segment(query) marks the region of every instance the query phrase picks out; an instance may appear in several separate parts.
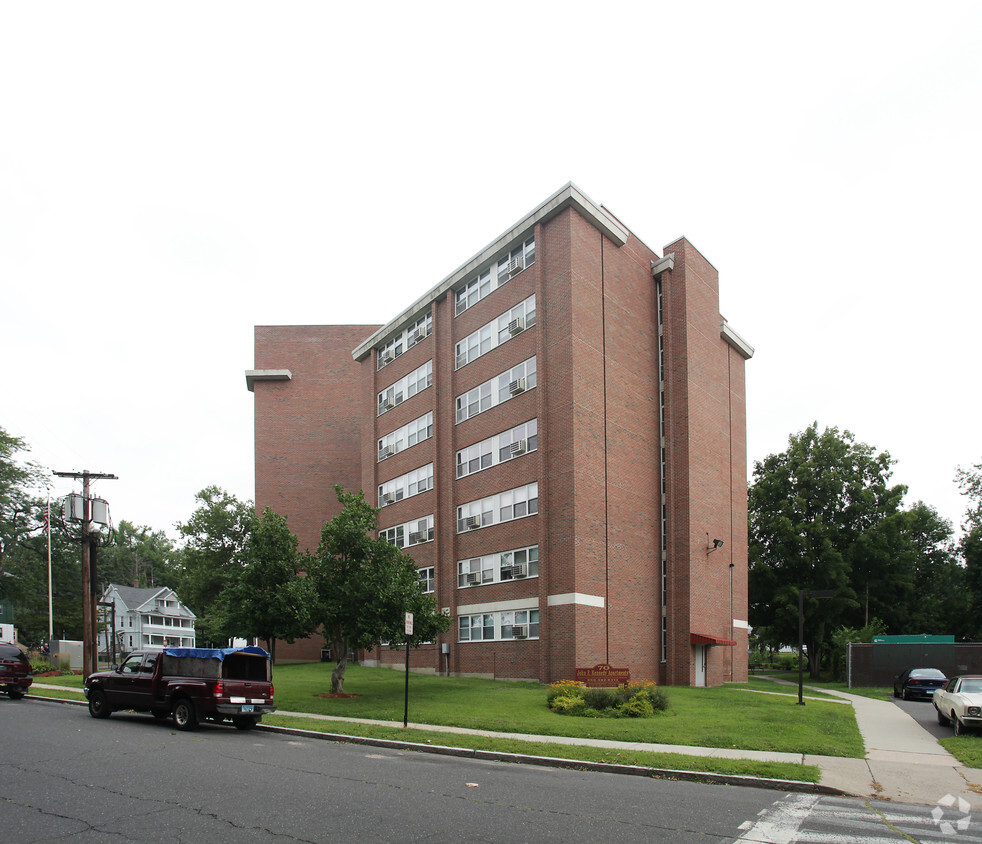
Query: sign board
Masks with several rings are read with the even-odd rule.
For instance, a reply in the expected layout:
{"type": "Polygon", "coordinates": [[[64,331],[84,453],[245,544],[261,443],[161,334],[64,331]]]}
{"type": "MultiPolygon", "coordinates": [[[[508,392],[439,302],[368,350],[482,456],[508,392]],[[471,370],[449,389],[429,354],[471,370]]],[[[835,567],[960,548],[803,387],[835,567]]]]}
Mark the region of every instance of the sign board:
{"type": "Polygon", "coordinates": [[[630,684],[630,670],[626,668],[614,668],[607,664],[599,664],[589,668],[576,668],[574,680],[581,682],[590,687],[613,687],[630,684]]]}
{"type": "Polygon", "coordinates": [[[414,618],[413,613],[405,613],[405,632],[407,636],[411,636],[413,634],[414,618]]]}

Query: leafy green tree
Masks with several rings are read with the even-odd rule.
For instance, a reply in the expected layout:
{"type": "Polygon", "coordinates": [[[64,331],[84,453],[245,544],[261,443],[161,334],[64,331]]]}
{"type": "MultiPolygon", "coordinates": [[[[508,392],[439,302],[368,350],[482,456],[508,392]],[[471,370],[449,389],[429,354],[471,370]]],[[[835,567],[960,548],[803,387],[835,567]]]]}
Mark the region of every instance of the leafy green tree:
{"type": "MultiPolygon", "coordinates": [[[[823,649],[830,631],[861,611],[855,588],[880,588],[885,571],[890,571],[890,549],[895,544],[896,526],[883,524],[885,519],[898,513],[905,487],[889,485],[893,461],[887,452],[877,454],[871,446],[857,442],[851,432],[828,428],[820,432],[815,422],[803,432],[790,436],[787,450],[755,463],[748,499],[750,527],[750,624],[768,627],[787,644],[798,641],[798,590],[834,590],[831,599],[805,598],[805,639],[812,677],[818,677],[823,649]]],[[[906,591],[907,575],[903,574],[900,583],[889,589],[906,591]]]]}
{"type": "Polygon", "coordinates": [[[351,493],[335,486],[342,512],[324,526],[317,552],[309,563],[308,575],[316,592],[315,619],[338,660],[332,675],[332,693],[342,693],[349,649],[369,648],[381,642],[405,642],[405,612],[414,613],[414,634],[409,644],[432,640],[450,626],[450,618],[439,611],[433,596],[421,592],[416,564],[412,558],[384,539],[377,538],[377,511],[366,502],[362,493],[351,493]]]}
{"type": "Polygon", "coordinates": [[[246,638],[256,636],[265,641],[275,663],[275,646],[277,637],[292,642],[295,638],[308,636],[312,628],[311,611],[315,598],[312,583],[301,573],[306,558],[298,553],[298,537],[290,533],[286,519],[267,507],[255,522],[246,544],[245,564],[237,578],[226,591],[224,598],[229,626],[235,634],[246,638]]]}
{"type": "Polygon", "coordinates": [[[0,426],[0,597],[4,596],[7,587],[5,573],[8,559],[19,541],[41,530],[41,499],[36,493],[47,486],[47,475],[39,465],[32,463],[23,463],[18,458],[19,453],[29,451],[29,447],[23,439],[9,434],[4,428],[0,426]]]}
{"type": "Polygon", "coordinates": [[[967,616],[969,620],[964,629],[965,638],[976,639],[982,638],[982,526],[972,526],[961,539],[960,548],[965,566],[966,597],[969,605],[967,616]]]}
{"type": "Polygon", "coordinates": [[[147,526],[136,526],[125,520],[121,520],[115,529],[110,540],[99,548],[97,572],[100,585],[104,588],[111,583],[147,588],[154,587],[168,587],[177,590],[179,586],[179,575],[178,564],[180,552],[173,542],[163,531],[155,530],[147,526]]]}
{"type": "Polygon", "coordinates": [[[176,526],[185,540],[181,561],[178,592],[182,601],[196,614],[196,637],[199,643],[223,646],[233,634],[224,597],[236,582],[243,568],[246,544],[256,519],[251,502],[244,502],[217,486],[209,486],[195,495],[199,505],[187,521],[176,526]]]}

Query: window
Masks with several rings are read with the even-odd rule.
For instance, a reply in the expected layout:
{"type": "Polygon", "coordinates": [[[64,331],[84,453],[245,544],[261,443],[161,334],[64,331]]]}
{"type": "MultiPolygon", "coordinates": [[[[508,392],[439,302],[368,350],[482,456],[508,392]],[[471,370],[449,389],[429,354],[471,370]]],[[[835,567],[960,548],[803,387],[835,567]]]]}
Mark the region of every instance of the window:
{"type": "Polygon", "coordinates": [[[494,554],[458,561],[458,589],[490,583],[522,579],[538,576],[538,545],[494,554]]]}
{"type": "Polygon", "coordinates": [[[536,357],[527,360],[463,394],[456,399],[456,423],[462,422],[536,386],[536,357]]]}
{"type": "Polygon", "coordinates": [[[417,419],[378,440],[378,458],[379,462],[433,436],[433,415],[431,411],[417,419]]]}
{"type": "Polygon", "coordinates": [[[428,336],[432,333],[432,312],[427,313],[401,331],[397,336],[391,339],[385,344],[377,348],[377,370],[381,369],[428,336]]]}
{"type": "Polygon", "coordinates": [[[433,488],[433,464],[431,463],[378,486],[378,508],[383,507],[433,488]]]}
{"type": "Polygon", "coordinates": [[[379,537],[401,548],[409,547],[431,541],[434,537],[434,518],[432,514],[420,519],[379,530],[379,537]]]}
{"type": "Polygon", "coordinates": [[[456,474],[458,479],[522,455],[537,449],[537,420],[533,419],[507,431],[476,444],[457,451],[456,474]]]}
{"type": "Polygon", "coordinates": [[[483,326],[455,345],[455,365],[458,369],[495,348],[535,324],[535,299],[533,295],[515,307],[483,326]]]}
{"type": "Polygon", "coordinates": [[[432,381],[432,362],[431,360],[378,394],[378,415],[381,415],[431,385],[432,381]]]}
{"type": "Polygon", "coordinates": [[[535,262],[535,244],[533,236],[512,249],[493,264],[456,291],[455,308],[455,315],[459,315],[508,281],[527,267],[535,262]]]}
{"type": "Polygon", "coordinates": [[[458,637],[460,642],[477,641],[524,639],[539,639],[539,610],[529,609],[459,616],[458,622],[458,637]]]}
{"type": "Polygon", "coordinates": [[[424,593],[433,593],[435,590],[434,567],[419,568],[419,580],[421,591],[424,593]]]}
{"type": "Polygon", "coordinates": [[[462,505],[457,508],[457,532],[462,533],[472,529],[484,527],[536,514],[538,512],[537,483],[527,485],[476,501],[462,505]]]}

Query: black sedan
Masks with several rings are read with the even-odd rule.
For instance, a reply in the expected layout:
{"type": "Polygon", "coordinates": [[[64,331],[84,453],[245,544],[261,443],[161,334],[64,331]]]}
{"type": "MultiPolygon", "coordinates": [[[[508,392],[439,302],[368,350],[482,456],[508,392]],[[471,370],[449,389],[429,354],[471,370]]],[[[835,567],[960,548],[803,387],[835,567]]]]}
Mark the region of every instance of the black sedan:
{"type": "Polygon", "coordinates": [[[931,699],[935,689],[942,687],[947,680],[946,675],[938,669],[930,668],[911,668],[896,676],[894,683],[894,697],[901,697],[905,700],[916,698],[931,699]]]}

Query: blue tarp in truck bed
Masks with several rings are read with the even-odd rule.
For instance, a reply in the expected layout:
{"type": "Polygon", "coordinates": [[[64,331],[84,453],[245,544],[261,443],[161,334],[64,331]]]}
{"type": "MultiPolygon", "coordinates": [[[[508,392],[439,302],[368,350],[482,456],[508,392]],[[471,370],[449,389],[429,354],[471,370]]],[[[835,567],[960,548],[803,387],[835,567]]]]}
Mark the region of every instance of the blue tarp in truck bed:
{"type": "Polygon", "coordinates": [[[227,656],[238,653],[260,656],[269,659],[270,654],[260,647],[252,646],[219,649],[199,648],[166,648],[162,651],[164,655],[178,658],[187,657],[206,659],[215,659],[222,661],[227,656]]]}

